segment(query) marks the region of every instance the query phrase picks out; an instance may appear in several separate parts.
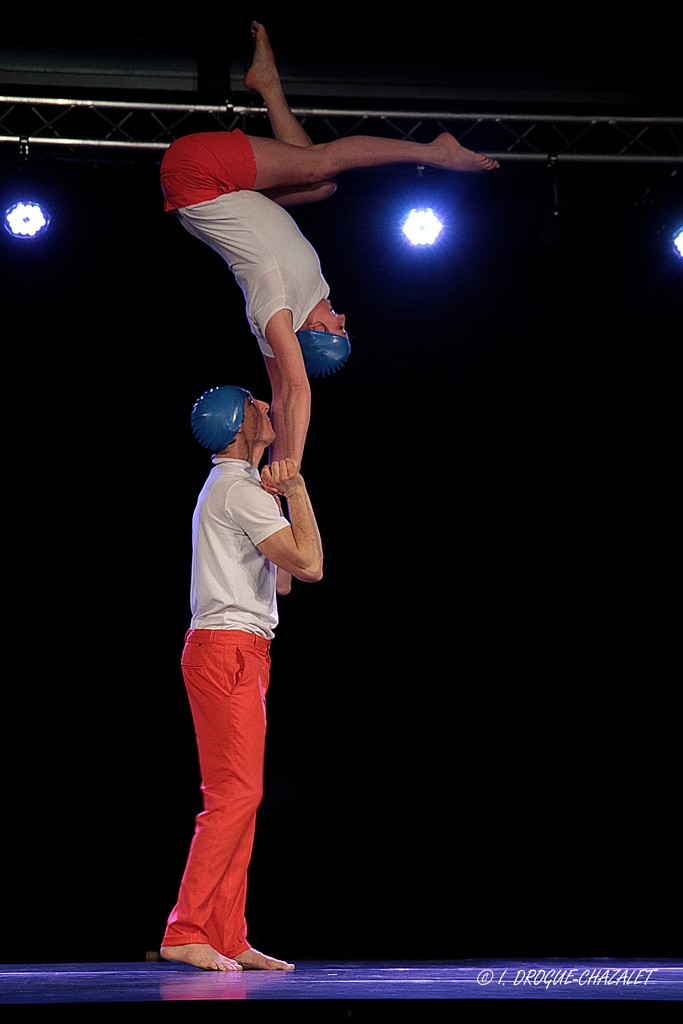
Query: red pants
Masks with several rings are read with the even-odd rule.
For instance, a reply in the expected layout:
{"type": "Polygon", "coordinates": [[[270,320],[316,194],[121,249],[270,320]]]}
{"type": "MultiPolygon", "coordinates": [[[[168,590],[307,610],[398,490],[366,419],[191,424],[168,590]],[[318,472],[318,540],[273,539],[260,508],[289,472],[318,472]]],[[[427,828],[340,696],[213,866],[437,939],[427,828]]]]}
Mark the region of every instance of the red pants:
{"type": "Polygon", "coordinates": [[[163,157],[160,170],[165,211],[205,202],[235,191],[253,189],[257,168],[249,139],[238,128],[231,132],[207,132],[184,136],[172,143],[163,157]]]}
{"type": "Polygon", "coordinates": [[[270,641],[250,633],[224,630],[189,630],[182,657],[183,675],[191,706],[199,752],[204,810],[196,817],[196,826],[176,906],[169,917],[162,945],[206,943],[230,958],[249,948],[245,916],[247,871],[252,851],[256,812],[262,797],[266,722],[265,699],[269,681],[270,641]]]}

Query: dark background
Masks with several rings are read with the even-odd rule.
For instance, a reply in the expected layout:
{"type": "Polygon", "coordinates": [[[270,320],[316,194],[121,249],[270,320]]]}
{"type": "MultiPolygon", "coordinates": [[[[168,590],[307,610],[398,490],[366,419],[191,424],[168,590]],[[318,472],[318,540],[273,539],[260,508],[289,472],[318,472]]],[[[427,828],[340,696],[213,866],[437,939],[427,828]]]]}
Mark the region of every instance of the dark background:
{"type": "MultiPolygon", "coordinates": [[[[335,377],[313,381],[313,415],[303,468],[325,544],[325,579],[282,600],[270,695],[266,793],[259,817],[248,905],[252,944],[286,957],[676,956],[679,734],[674,497],[677,474],[681,272],[670,241],[683,216],[680,177],[669,168],[559,168],[560,215],[553,218],[551,173],[541,165],[517,165],[475,178],[409,168],[347,174],[330,202],[295,212],[354,335],[351,361],[335,377]],[[408,207],[428,202],[444,214],[444,238],[428,252],[406,247],[397,225],[408,207]]],[[[50,206],[53,221],[45,238],[21,244],[2,232],[7,589],[4,739],[5,911],[0,953],[4,960],[138,959],[157,947],[177,890],[200,797],[194,738],[178,658],[189,619],[190,517],[210,460],[189,435],[189,412],[196,397],[211,385],[236,382],[267,398],[267,374],[244,317],[242,296],[222,261],[163,214],[155,160],[73,160],[33,152],[26,161],[0,150],[0,196],[5,208],[26,193],[50,206]]],[[[527,86],[628,105],[672,110],[665,27],[645,69],[635,32],[626,51],[602,37],[568,33],[560,62],[549,32],[522,33],[504,49],[504,28],[444,39],[425,18],[393,35],[392,46],[425,70],[457,49],[485,79],[498,54],[527,86]],[[561,65],[573,80],[549,82],[541,72],[561,65]]],[[[310,53],[367,68],[372,49],[359,24],[343,21],[335,37],[318,24],[287,24],[274,24],[284,61],[310,53]]]]}

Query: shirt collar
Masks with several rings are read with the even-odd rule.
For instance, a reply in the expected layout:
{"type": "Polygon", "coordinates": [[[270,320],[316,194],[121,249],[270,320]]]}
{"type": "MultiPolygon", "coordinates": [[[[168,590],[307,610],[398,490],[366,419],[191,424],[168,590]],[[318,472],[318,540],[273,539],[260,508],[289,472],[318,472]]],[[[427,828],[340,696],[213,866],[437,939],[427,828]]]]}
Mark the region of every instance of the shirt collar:
{"type": "Polygon", "coordinates": [[[246,460],[242,460],[233,458],[222,458],[216,455],[212,455],[212,461],[213,465],[220,468],[227,467],[234,467],[244,471],[245,470],[260,481],[260,475],[257,468],[253,464],[246,460]]]}

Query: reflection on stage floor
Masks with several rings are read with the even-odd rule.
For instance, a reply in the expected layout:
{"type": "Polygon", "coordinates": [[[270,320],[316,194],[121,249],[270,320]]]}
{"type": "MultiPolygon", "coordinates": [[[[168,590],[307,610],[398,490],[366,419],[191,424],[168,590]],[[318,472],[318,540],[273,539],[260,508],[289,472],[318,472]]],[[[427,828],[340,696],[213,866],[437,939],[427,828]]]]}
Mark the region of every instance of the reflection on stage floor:
{"type": "Polygon", "coordinates": [[[613,1000],[674,1001],[683,998],[683,963],[674,961],[593,959],[584,961],[547,959],[534,961],[503,960],[443,962],[302,962],[294,972],[206,972],[181,964],[163,962],[6,965],[0,967],[0,1004],[165,1003],[184,1001],[267,1001],[469,1000],[613,1000]]]}

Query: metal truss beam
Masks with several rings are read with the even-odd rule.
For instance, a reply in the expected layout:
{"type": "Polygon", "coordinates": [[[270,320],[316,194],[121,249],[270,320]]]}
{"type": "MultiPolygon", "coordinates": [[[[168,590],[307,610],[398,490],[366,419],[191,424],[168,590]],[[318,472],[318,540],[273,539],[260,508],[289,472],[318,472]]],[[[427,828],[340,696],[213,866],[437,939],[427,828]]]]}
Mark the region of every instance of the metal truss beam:
{"type": "MultiPolygon", "coordinates": [[[[436,130],[449,131],[470,148],[506,162],[557,162],[581,164],[683,165],[683,117],[665,117],[508,113],[482,113],[294,107],[293,111],[316,143],[353,134],[371,134],[422,142],[431,141],[436,130]]],[[[110,159],[160,154],[178,137],[197,131],[229,130],[240,125],[258,135],[267,122],[267,108],[229,103],[222,105],[194,105],[95,100],[0,96],[0,144],[17,146],[24,155],[34,147],[98,152],[107,151],[110,159]]]]}

